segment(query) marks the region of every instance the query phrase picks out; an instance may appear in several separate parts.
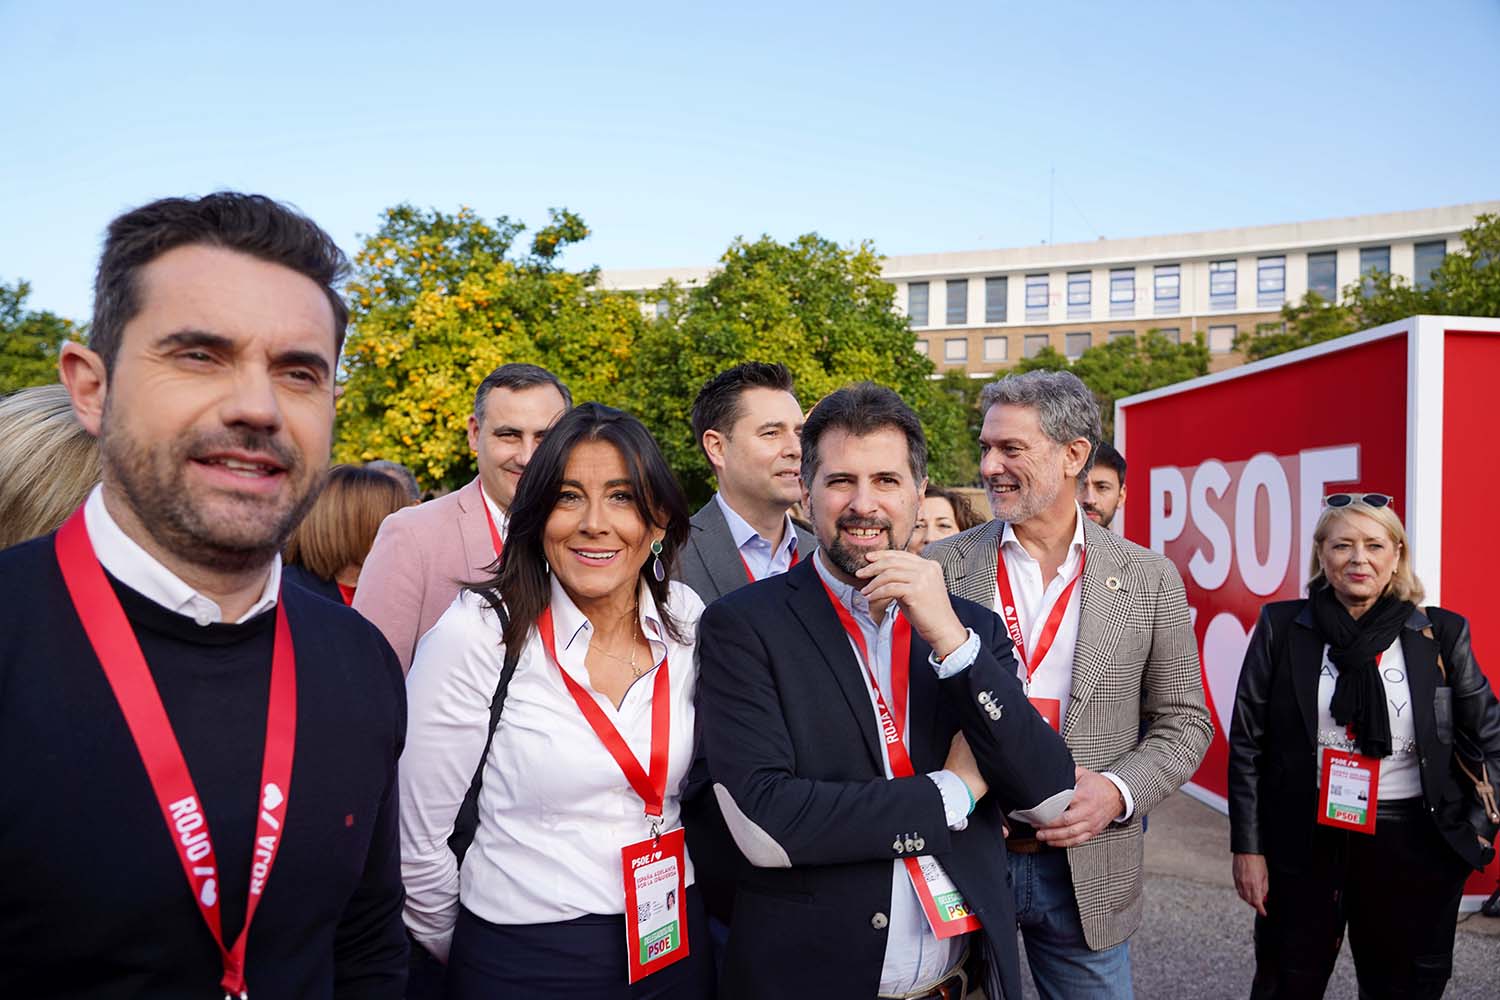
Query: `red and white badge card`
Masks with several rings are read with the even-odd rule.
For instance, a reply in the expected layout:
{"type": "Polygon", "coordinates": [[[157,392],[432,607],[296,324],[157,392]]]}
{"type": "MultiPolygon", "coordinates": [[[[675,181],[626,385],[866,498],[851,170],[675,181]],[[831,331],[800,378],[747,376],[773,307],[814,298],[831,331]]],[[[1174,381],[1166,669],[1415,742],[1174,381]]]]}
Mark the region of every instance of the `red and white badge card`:
{"type": "Polygon", "coordinates": [[[1370,835],[1375,832],[1378,793],[1379,759],[1324,747],[1317,823],[1370,835]]]}
{"type": "Polygon", "coordinates": [[[961,893],[936,859],[929,855],[903,859],[927,920],[937,938],[944,939],[981,929],[982,923],[970,910],[961,893]]]}
{"type": "Polygon", "coordinates": [[[1032,697],[1028,701],[1054,731],[1060,732],[1061,724],[1060,699],[1032,697]]]}
{"type": "Polygon", "coordinates": [[[689,948],[685,901],[685,837],[683,829],[679,828],[625,847],[622,852],[629,982],[633,983],[688,956],[689,948]]]}

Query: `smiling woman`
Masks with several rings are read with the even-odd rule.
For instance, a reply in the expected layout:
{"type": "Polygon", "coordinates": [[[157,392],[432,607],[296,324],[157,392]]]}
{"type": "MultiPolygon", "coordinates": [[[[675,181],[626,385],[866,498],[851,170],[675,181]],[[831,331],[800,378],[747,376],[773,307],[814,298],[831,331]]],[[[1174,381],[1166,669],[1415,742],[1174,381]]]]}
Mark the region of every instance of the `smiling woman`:
{"type": "Polygon", "coordinates": [[[685,499],[654,440],[635,417],[596,403],[584,403],[563,416],[546,434],[522,476],[510,512],[510,531],[495,578],[467,588],[417,647],[408,683],[410,719],[400,778],[407,923],[418,943],[447,962],[447,997],[481,997],[543,990],[552,996],[698,998],[712,994],[707,932],[680,826],[681,797],[694,749],[695,630],[702,603],[690,589],[670,577],[689,527],[685,499]],[[481,808],[461,885],[450,839],[477,760],[481,763],[481,808]],[[672,861],[646,885],[621,858],[644,844],[672,861]],[[492,696],[502,699],[503,711],[491,734],[492,696]]]}

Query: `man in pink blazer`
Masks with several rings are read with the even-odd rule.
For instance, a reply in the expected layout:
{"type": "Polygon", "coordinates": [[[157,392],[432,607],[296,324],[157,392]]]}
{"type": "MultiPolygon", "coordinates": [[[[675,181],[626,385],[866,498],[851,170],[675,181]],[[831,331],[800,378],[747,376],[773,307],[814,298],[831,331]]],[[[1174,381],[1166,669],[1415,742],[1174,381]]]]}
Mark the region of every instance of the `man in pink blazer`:
{"type": "Polygon", "coordinates": [[[407,672],[419,639],[446,611],[463,584],[483,579],[497,559],[507,531],[509,507],[521,475],[550,425],[572,405],[570,392],[555,375],[533,364],[506,364],[488,375],[477,389],[473,413],[468,420],[468,442],[476,456],[479,473],[475,480],[443,497],[393,513],[382,524],[363,567],[353,606],[384,633],[407,672]]]}

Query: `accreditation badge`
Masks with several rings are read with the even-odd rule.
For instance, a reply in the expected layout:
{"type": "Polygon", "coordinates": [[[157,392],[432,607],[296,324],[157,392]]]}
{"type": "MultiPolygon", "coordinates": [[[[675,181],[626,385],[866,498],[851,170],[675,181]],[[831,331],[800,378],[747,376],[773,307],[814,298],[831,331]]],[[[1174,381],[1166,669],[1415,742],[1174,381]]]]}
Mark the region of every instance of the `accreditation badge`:
{"type": "Polygon", "coordinates": [[[1052,698],[1040,698],[1032,697],[1028,699],[1031,704],[1053,730],[1059,733],[1061,728],[1061,720],[1060,699],[1052,698]]]}
{"type": "Polygon", "coordinates": [[[1375,833],[1380,760],[1360,754],[1341,751],[1328,747],[1323,750],[1317,823],[1365,834],[1375,833]]]}
{"type": "Polygon", "coordinates": [[[633,983],[687,956],[689,947],[685,900],[685,836],[682,827],[625,847],[622,855],[629,982],[633,983]]]}
{"type": "Polygon", "coordinates": [[[961,893],[938,861],[929,854],[916,858],[907,857],[904,861],[927,920],[937,938],[944,939],[981,929],[982,923],[971,911],[961,893]]]}

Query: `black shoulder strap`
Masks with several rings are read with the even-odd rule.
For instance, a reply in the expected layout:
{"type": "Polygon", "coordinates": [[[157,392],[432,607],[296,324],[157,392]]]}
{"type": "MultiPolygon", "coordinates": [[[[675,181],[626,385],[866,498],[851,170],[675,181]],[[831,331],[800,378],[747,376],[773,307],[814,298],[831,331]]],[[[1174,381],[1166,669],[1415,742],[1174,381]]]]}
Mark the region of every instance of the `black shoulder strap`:
{"type": "MultiPolygon", "coordinates": [[[[484,768],[503,709],[505,698],[519,659],[521,650],[518,644],[515,648],[507,647],[500,676],[491,700],[486,741],[466,794],[457,814],[453,832],[447,840],[460,866],[475,835],[478,824],[478,804],[484,768]]],[[[509,616],[503,605],[492,603],[500,619],[502,633],[509,627],[509,616]]]]}

